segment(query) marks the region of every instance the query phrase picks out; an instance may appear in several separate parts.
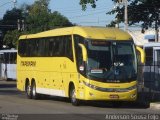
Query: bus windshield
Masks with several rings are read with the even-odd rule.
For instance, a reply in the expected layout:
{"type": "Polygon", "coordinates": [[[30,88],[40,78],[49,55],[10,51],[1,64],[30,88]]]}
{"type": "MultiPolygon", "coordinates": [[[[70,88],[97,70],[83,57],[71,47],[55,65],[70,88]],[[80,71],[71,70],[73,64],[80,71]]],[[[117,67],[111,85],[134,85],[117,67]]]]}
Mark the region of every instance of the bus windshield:
{"type": "Polygon", "coordinates": [[[87,75],[90,79],[97,80],[103,82],[129,82],[135,80],[136,80],[137,74],[137,65],[136,60],[135,51],[134,47],[133,42],[115,41],[110,41],[92,40],[88,40],[87,49],[88,54],[87,69],[87,75]]]}

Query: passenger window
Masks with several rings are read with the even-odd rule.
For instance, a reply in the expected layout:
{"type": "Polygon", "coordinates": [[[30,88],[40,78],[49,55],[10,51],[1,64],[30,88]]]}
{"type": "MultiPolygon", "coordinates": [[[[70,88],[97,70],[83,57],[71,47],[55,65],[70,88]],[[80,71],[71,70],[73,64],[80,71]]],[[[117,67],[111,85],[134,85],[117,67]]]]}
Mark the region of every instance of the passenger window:
{"type": "Polygon", "coordinates": [[[49,56],[49,39],[47,38],[43,38],[45,44],[44,45],[45,49],[44,50],[44,56],[47,57],[49,56]]]}
{"type": "Polygon", "coordinates": [[[19,40],[18,53],[20,56],[26,56],[26,52],[27,48],[26,40],[19,40]]]}
{"type": "Polygon", "coordinates": [[[71,36],[66,36],[65,41],[65,56],[72,60],[73,62],[73,56],[72,43],[71,36]]]}
{"type": "Polygon", "coordinates": [[[54,56],[54,45],[53,47],[54,43],[54,38],[50,38],[49,41],[49,56],[54,56]]]}
{"type": "Polygon", "coordinates": [[[56,58],[56,56],[63,57],[67,57],[73,61],[73,57],[72,44],[71,36],[61,36],[57,37],[43,38],[42,38],[27,40],[21,40],[19,41],[19,45],[18,49],[19,53],[20,56],[33,57],[51,57],[55,56],[56,58]]]}
{"type": "Polygon", "coordinates": [[[33,57],[37,55],[37,48],[36,39],[31,39],[33,40],[29,40],[29,46],[28,50],[29,52],[28,56],[29,56],[33,57]]]}

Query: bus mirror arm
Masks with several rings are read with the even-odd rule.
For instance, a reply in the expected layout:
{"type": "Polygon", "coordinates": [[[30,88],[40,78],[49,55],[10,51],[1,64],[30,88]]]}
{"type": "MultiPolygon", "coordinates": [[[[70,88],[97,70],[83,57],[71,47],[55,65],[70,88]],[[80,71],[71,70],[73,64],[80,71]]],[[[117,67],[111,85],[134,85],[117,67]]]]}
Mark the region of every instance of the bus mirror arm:
{"type": "Polygon", "coordinates": [[[81,47],[82,51],[82,53],[83,61],[86,62],[88,58],[87,57],[87,52],[86,47],[82,44],[79,43],[78,45],[81,47]]]}
{"type": "Polygon", "coordinates": [[[136,49],[140,52],[140,57],[142,65],[143,64],[145,63],[145,53],[143,49],[137,46],[136,45],[136,49]]]}

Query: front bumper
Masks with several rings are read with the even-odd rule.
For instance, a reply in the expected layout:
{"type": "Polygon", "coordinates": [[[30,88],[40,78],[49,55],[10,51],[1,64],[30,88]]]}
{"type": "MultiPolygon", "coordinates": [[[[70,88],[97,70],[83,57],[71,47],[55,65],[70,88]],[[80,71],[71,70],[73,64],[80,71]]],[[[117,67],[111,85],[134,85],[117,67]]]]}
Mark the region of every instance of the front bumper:
{"type": "Polygon", "coordinates": [[[126,92],[103,92],[95,90],[88,88],[86,88],[85,96],[85,100],[99,100],[114,101],[135,101],[137,98],[137,91],[136,89],[126,92]]]}

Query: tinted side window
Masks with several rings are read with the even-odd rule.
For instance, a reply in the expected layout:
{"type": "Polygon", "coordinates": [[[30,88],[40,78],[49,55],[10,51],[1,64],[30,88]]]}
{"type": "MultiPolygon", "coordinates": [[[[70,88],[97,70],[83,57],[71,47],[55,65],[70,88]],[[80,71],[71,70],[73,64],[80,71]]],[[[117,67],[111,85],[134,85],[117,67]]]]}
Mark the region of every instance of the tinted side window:
{"type": "Polygon", "coordinates": [[[60,43],[60,37],[56,37],[54,41],[54,49],[55,47],[54,51],[55,50],[54,56],[60,56],[60,45],[61,41],[60,43]]]}
{"type": "Polygon", "coordinates": [[[56,56],[54,57],[58,56],[62,56],[61,53],[61,44],[63,44],[63,42],[61,38],[62,37],[53,37],[48,39],[49,45],[48,44],[49,52],[49,56],[56,56]]]}
{"type": "Polygon", "coordinates": [[[43,38],[44,42],[44,46],[43,51],[45,57],[48,57],[49,55],[49,39],[47,38],[43,38]]]}
{"type": "Polygon", "coordinates": [[[26,56],[27,44],[26,45],[27,41],[25,40],[19,40],[18,49],[18,54],[21,56],[26,56]]]}
{"type": "Polygon", "coordinates": [[[54,50],[55,52],[54,47],[55,49],[54,44],[54,38],[49,38],[49,47],[48,45],[49,51],[49,56],[54,56],[54,50]]]}
{"type": "Polygon", "coordinates": [[[73,61],[73,56],[72,43],[71,36],[57,36],[59,37],[42,38],[33,39],[29,40],[19,40],[18,53],[20,56],[25,57],[58,57],[67,57],[73,61]]]}
{"type": "Polygon", "coordinates": [[[45,40],[43,39],[37,39],[37,55],[36,56],[40,57],[45,56],[45,40]]]}
{"type": "Polygon", "coordinates": [[[28,45],[28,52],[27,56],[29,56],[33,57],[37,55],[37,45],[36,41],[38,40],[35,39],[27,41],[29,42],[28,45]]]}
{"type": "Polygon", "coordinates": [[[71,36],[66,36],[64,39],[64,46],[65,50],[64,50],[65,52],[65,56],[72,60],[73,62],[73,54],[72,45],[72,41],[71,36]]]}

